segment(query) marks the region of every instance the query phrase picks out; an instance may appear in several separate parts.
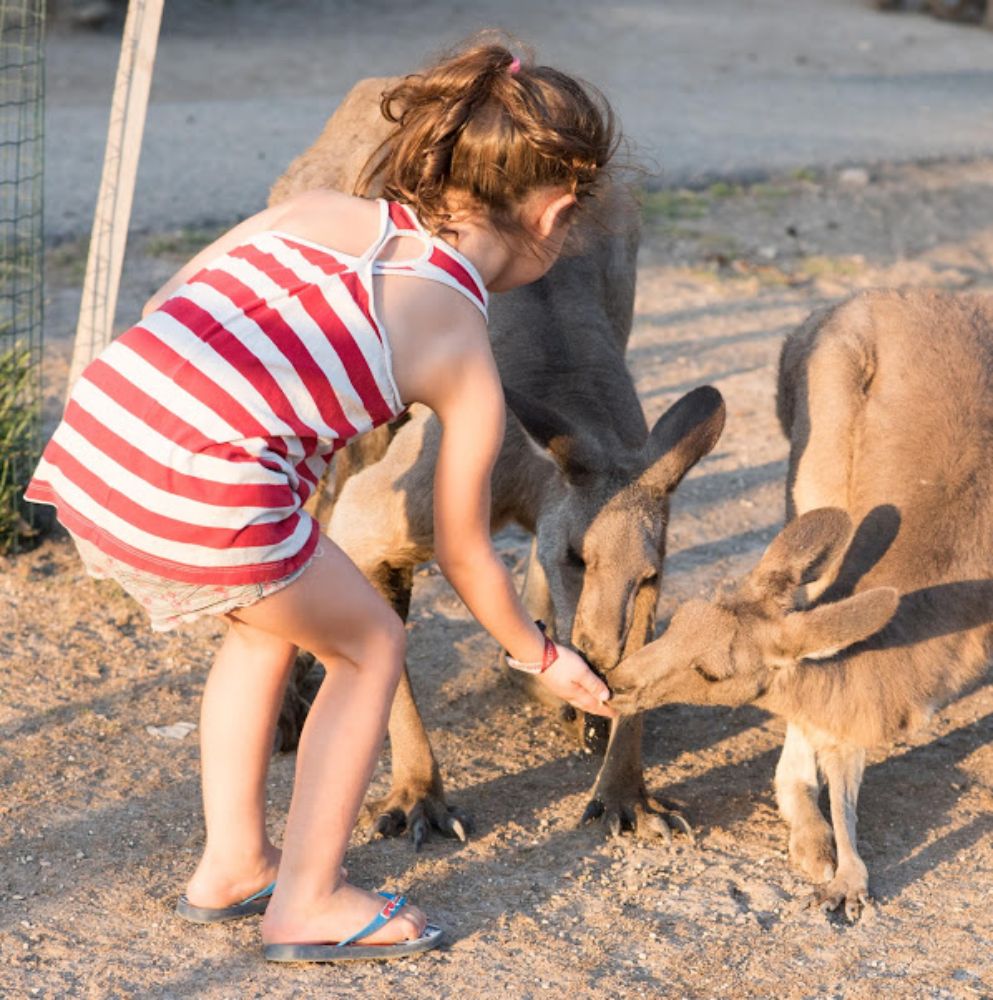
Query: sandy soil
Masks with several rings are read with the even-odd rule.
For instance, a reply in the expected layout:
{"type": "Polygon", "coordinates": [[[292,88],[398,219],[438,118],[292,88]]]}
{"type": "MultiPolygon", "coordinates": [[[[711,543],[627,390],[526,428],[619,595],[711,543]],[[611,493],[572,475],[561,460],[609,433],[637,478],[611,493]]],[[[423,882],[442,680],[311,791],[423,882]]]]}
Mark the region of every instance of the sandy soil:
{"type": "MultiPolygon", "coordinates": [[[[600,826],[576,828],[598,762],[578,751],[543,710],[526,703],[496,668],[497,653],[432,566],[418,577],[410,629],[410,661],[415,685],[453,801],[472,809],[478,830],[467,846],[433,838],[417,856],[407,840],[368,842],[359,830],[347,863],[362,884],[404,889],[448,929],[445,947],[416,961],[332,967],[268,967],[261,958],[256,920],[199,930],[176,919],[171,911],[202,843],[196,734],[177,740],[148,729],[196,719],[198,696],[220,630],[209,623],[166,637],[151,634],[136,607],[113,587],[86,579],[64,539],[56,535],[33,552],[0,564],[0,818],[0,995],[7,997],[477,997],[500,991],[507,997],[993,997],[993,812],[993,690],[980,687],[945,710],[913,742],[873,754],[863,788],[860,835],[876,901],[857,926],[798,906],[808,887],[789,867],[770,784],[783,725],[759,712],[669,707],[650,716],[645,743],[650,788],[682,801],[698,832],[696,846],[609,838],[600,826]]],[[[729,407],[723,441],[683,484],[674,505],[662,611],[748,568],[781,523],[785,447],[774,418],[774,369],[781,337],[813,308],[866,285],[934,284],[949,288],[993,288],[993,162],[790,177],[746,189],[718,185],[703,192],[660,192],[650,196],[629,362],[650,419],[682,392],[705,381],[720,387],[729,407]]],[[[57,414],[81,275],[81,246],[68,243],[50,252],[48,398],[50,416],[57,414]]],[[[132,244],[123,292],[127,314],[208,234],[183,232],[143,236],[132,244]]],[[[293,756],[277,755],[270,775],[272,829],[280,832],[292,778],[293,756]]],[[[513,530],[500,535],[499,546],[521,569],[527,539],[513,530]]],[[[374,795],[386,789],[388,750],[372,785],[374,795]]]]}

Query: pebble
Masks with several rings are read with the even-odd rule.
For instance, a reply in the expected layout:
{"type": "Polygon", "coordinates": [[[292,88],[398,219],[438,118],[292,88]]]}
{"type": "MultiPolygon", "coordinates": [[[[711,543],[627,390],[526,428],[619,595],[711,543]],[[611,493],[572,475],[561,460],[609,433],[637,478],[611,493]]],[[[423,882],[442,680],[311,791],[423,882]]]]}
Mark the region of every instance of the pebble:
{"type": "Polygon", "coordinates": [[[838,176],[839,183],[849,186],[856,187],[863,187],[869,184],[870,180],[870,175],[867,169],[856,167],[851,167],[841,170],[838,176]]]}
{"type": "Polygon", "coordinates": [[[160,726],[147,725],[145,728],[150,735],[162,738],[177,740],[185,739],[188,735],[196,729],[196,724],[191,722],[181,721],[170,725],[160,726]]]}

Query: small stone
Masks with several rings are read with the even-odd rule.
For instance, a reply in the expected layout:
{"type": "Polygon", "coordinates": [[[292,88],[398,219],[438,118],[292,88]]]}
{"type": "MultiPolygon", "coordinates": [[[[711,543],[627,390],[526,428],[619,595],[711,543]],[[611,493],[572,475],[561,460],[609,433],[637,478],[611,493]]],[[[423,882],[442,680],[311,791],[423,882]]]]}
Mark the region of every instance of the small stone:
{"type": "Polygon", "coordinates": [[[855,187],[863,187],[869,184],[870,180],[870,174],[865,168],[857,167],[851,167],[841,170],[838,176],[839,183],[843,185],[855,187]]]}
{"type": "Polygon", "coordinates": [[[177,740],[185,739],[188,735],[196,729],[196,723],[181,721],[170,725],[160,726],[155,726],[149,725],[145,727],[147,732],[151,735],[156,737],[177,740]]]}

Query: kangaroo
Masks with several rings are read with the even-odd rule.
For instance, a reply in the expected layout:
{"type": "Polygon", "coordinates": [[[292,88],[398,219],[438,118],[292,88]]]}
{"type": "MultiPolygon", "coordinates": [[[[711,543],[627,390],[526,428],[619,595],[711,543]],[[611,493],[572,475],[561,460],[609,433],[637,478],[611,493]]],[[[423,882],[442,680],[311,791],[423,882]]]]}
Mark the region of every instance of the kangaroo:
{"type": "Polygon", "coordinates": [[[934,710],[982,674],[990,661],[993,605],[993,297],[956,297],[932,291],[863,293],[826,312],[814,315],[784,342],[779,367],[778,414],[790,444],[786,526],[742,583],[712,601],[691,600],[678,607],[663,635],[620,664],[609,678],[618,710],[630,713],[668,702],[733,705],[753,703],[785,718],[787,735],[774,780],[779,808],[788,825],[791,860],[820,886],[811,900],[856,920],[868,896],[868,875],[856,845],[856,807],[866,750],[903,737],[924,724],[934,710]],[[817,805],[821,775],[828,785],[833,834],[817,805]]]}
{"type": "MultiPolygon", "coordinates": [[[[565,255],[540,282],[493,298],[490,316],[491,336],[510,411],[505,440],[492,480],[492,531],[514,521],[534,535],[524,594],[528,609],[604,673],[652,636],[663,561],[669,495],[691,466],[713,448],[723,427],[724,405],[719,392],[706,386],[682,397],[649,430],[624,358],[632,317],[640,216],[630,190],[616,183],[603,194],[601,210],[579,226],[578,251],[565,255]]],[[[336,470],[328,532],[402,616],[407,615],[415,568],[433,554],[432,486],[441,426],[425,407],[414,405],[406,422],[347,452],[336,470]]],[[[447,803],[439,770],[405,672],[391,711],[392,788],[384,800],[371,804],[375,833],[392,837],[408,830],[418,849],[431,829],[465,840],[470,817],[447,803]]],[[[368,79],[353,87],[312,147],[295,160],[271,191],[270,203],[319,185],[353,191],[366,160],[389,134],[377,104],[390,79],[368,79]]],[[[583,819],[602,818],[614,834],[627,827],[645,835],[671,836],[669,826],[689,832],[684,818],[648,797],[642,777],[640,718],[613,724],[604,760],[583,819]]],[[[564,718],[589,731],[571,709],[559,702],[564,718]]]]}

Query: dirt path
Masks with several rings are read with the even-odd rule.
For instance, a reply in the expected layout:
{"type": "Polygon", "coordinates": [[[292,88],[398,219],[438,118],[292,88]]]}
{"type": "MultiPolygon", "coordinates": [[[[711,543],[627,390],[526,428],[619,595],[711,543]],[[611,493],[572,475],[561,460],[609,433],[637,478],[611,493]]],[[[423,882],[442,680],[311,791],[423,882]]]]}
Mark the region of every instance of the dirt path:
{"type": "MultiPolygon", "coordinates": [[[[195,735],[176,740],[147,729],[196,720],[198,696],[219,631],[207,623],[171,637],[155,636],[116,588],[86,580],[63,539],[53,538],[33,553],[3,564],[0,582],[0,915],[0,997],[478,997],[500,992],[507,997],[993,997],[993,749],[993,691],[982,687],[942,712],[916,741],[873,756],[863,788],[860,837],[877,901],[857,927],[797,906],[807,887],[789,868],[770,783],[783,726],[754,710],[726,711],[671,707],[650,716],[646,741],[649,786],[683,802],[698,831],[698,846],[607,839],[599,827],[575,829],[596,769],[537,708],[524,704],[496,669],[496,652],[431,566],[418,579],[409,636],[414,679],[453,800],[472,808],[478,829],[468,846],[433,840],[416,856],[407,842],[355,842],[348,862],[359,882],[405,889],[449,930],[445,948],[416,962],[335,968],[267,967],[260,958],[257,922],[197,930],[174,919],[171,910],[202,842],[195,735]]],[[[815,307],[865,285],[930,283],[952,288],[993,288],[993,162],[885,170],[880,176],[793,177],[746,190],[720,185],[702,193],[666,192],[651,195],[630,360],[649,418],[696,383],[712,382],[726,395],[729,414],[724,439],[682,486],[674,506],[662,612],[750,566],[781,521],[785,446],[774,420],[773,375],[781,336],[815,307]]],[[[71,244],[55,250],[50,265],[49,409],[56,414],[78,291],[78,261],[71,244]]],[[[206,234],[183,232],[144,238],[131,246],[123,312],[134,312],[144,297],[206,234]]],[[[272,826],[279,832],[292,776],[293,757],[278,756],[271,771],[272,826]]],[[[507,531],[499,544],[520,569],[526,539],[507,531]]],[[[385,789],[385,755],[373,792],[385,789]]]]}

